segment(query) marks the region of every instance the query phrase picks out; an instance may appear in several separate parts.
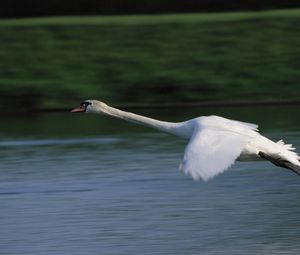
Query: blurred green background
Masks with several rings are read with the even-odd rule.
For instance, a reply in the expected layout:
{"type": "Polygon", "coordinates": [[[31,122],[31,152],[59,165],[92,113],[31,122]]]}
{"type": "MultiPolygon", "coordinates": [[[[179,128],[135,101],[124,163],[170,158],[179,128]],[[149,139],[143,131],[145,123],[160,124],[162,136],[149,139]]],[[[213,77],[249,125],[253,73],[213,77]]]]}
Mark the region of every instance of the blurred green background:
{"type": "Polygon", "coordinates": [[[60,109],[71,107],[80,100],[92,98],[119,105],[156,105],[168,103],[226,102],[247,101],[255,102],[272,101],[279,102],[283,101],[292,102],[300,101],[299,81],[300,77],[300,9],[270,10],[256,12],[167,14],[155,15],[52,17],[13,19],[0,19],[0,107],[7,111],[18,111],[60,109]]]}

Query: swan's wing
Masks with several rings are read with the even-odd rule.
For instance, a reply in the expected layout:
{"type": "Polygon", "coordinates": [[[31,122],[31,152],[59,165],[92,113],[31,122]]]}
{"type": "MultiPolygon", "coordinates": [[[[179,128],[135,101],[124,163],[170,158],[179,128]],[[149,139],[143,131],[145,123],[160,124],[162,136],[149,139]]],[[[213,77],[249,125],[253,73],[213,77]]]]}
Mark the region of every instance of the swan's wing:
{"type": "Polygon", "coordinates": [[[247,132],[251,130],[254,131],[258,131],[258,125],[256,124],[227,119],[219,116],[213,116],[215,115],[211,116],[205,117],[200,117],[202,125],[203,123],[206,127],[210,126],[214,126],[215,128],[231,130],[232,131],[243,130],[247,132]]]}
{"type": "Polygon", "coordinates": [[[247,142],[248,142],[251,137],[229,131],[208,129],[198,129],[200,130],[195,130],[185,150],[183,162],[181,168],[185,173],[191,175],[195,180],[202,179],[206,181],[215,176],[221,173],[230,167],[239,156],[247,142]]]}

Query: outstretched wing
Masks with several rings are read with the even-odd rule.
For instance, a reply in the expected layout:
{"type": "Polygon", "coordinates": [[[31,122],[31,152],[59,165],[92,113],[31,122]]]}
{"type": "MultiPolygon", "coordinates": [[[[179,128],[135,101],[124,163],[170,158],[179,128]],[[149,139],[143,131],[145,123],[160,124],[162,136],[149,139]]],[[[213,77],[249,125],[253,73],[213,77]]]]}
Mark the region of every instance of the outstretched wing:
{"type": "Polygon", "coordinates": [[[191,175],[194,180],[202,179],[206,181],[215,176],[223,172],[231,166],[239,156],[247,142],[249,141],[250,137],[245,135],[229,131],[224,130],[206,129],[208,128],[201,129],[195,130],[185,150],[183,162],[181,168],[185,173],[191,175]]]}

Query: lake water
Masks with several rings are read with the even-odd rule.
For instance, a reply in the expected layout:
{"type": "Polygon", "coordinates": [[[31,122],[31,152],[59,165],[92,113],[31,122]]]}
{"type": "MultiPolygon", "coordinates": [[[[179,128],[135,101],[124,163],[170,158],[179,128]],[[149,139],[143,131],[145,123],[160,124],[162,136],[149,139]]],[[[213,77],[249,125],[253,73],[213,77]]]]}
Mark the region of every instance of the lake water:
{"type": "MultiPolygon", "coordinates": [[[[286,170],[278,168],[267,162],[237,163],[230,170],[208,182],[196,182],[178,170],[186,142],[177,138],[118,120],[96,115],[71,114],[63,113],[34,115],[2,116],[0,134],[0,255],[46,255],[147,254],[212,254],[228,254],[232,255],[249,254],[300,254],[300,177],[286,170]]],[[[160,110],[136,110],[137,113],[171,121],[179,121],[202,115],[214,114],[260,124],[260,129],[266,136],[278,140],[282,138],[287,142],[292,143],[300,149],[300,106],[292,106],[266,107],[239,107],[160,110]]]]}

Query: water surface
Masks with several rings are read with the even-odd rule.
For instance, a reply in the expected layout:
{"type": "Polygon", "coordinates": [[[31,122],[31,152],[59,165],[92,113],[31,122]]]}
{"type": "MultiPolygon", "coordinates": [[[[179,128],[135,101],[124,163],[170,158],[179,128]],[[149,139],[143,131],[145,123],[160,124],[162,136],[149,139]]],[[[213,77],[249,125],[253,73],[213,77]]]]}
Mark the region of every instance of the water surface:
{"type": "MultiPolygon", "coordinates": [[[[229,171],[206,183],[193,181],[178,170],[186,142],[177,138],[117,120],[101,116],[60,113],[22,116],[3,116],[0,132],[0,254],[37,254],[41,255],[60,254],[234,254],[299,254],[300,250],[300,184],[300,178],[291,172],[278,168],[266,162],[244,163],[237,163],[229,171]]],[[[300,148],[299,107],[295,106],[277,107],[207,108],[175,110],[137,110],[136,112],[157,118],[172,121],[179,121],[202,115],[214,114],[260,124],[260,128],[267,136],[277,140],[282,138],[300,148]]]]}

